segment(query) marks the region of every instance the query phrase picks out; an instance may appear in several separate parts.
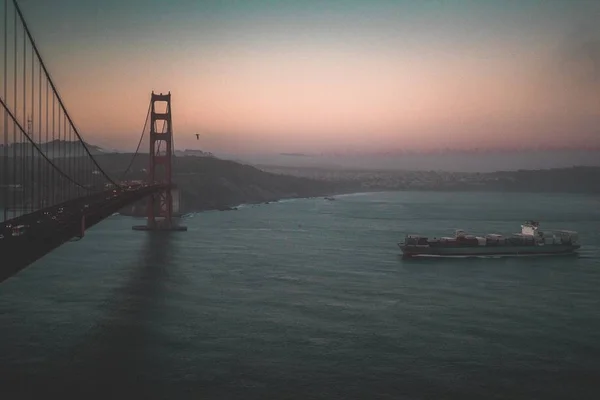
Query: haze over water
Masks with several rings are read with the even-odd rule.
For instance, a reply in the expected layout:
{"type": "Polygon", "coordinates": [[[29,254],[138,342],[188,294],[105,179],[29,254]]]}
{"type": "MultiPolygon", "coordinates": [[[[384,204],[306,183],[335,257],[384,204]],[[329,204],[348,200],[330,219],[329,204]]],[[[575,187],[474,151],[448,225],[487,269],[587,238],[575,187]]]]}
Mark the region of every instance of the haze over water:
{"type": "Polygon", "coordinates": [[[405,192],[342,196],[335,202],[313,199],[244,207],[234,212],[206,212],[185,220],[189,232],[169,235],[149,235],[131,231],[132,218],[113,217],[91,229],[80,242],[68,243],[1,285],[0,296],[0,387],[7,396],[73,394],[121,397],[204,399],[366,399],[498,398],[515,399],[596,399],[600,388],[600,318],[598,314],[600,275],[599,198],[577,195],[405,192]],[[406,232],[441,236],[460,228],[479,234],[489,232],[512,233],[529,217],[542,220],[542,229],[573,229],[579,231],[583,247],[579,256],[500,259],[490,258],[406,261],[399,258],[396,243],[406,232]]]}

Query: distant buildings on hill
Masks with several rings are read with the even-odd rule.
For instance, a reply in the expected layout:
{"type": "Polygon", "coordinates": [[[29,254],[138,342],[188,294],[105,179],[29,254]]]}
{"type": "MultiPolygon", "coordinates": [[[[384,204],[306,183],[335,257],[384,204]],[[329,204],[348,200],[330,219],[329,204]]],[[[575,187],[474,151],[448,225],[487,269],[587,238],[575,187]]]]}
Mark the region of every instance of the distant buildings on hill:
{"type": "Polygon", "coordinates": [[[212,153],[208,152],[201,151],[201,150],[186,149],[182,151],[180,150],[175,150],[174,155],[177,157],[215,157],[212,153]]]}

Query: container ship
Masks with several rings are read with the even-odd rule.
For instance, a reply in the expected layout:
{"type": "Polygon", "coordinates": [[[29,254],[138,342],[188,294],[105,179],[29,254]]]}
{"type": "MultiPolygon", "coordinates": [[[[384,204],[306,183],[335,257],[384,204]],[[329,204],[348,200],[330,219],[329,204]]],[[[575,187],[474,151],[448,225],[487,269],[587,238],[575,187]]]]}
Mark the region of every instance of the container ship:
{"type": "Polygon", "coordinates": [[[532,255],[553,255],[573,253],[580,248],[577,231],[559,230],[545,232],[539,231],[539,221],[528,221],[521,226],[521,233],[516,233],[509,236],[505,236],[498,234],[489,234],[483,237],[468,234],[462,230],[456,230],[454,237],[429,238],[421,235],[407,235],[403,243],[397,243],[405,257],[426,256],[509,256],[532,255]]]}

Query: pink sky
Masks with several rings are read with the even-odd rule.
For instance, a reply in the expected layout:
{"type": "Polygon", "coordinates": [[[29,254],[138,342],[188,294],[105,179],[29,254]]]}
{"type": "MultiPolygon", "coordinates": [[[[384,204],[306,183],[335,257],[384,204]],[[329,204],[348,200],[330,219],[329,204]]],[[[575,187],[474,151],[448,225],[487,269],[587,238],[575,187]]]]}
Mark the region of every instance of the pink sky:
{"type": "MultiPolygon", "coordinates": [[[[584,56],[562,56],[561,47],[568,32],[568,24],[545,23],[541,17],[529,24],[516,13],[497,16],[506,20],[487,24],[459,13],[439,15],[425,9],[409,32],[394,32],[396,20],[375,8],[368,28],[354,22],[362,20],[354,13],[341,22],[327,15],[320,19],[309,15],[307,21],[315,26],[319,34],[312,35],[305,25],[276,24],[274,18],[236,16],[241,21],[232,34],[229,17],[223,17],[224,28],[213,22],[211,31],[203,31],[202,24],[191,19],[182,20],[181,32],[171,27],[164,35],[123,37],[123,43],[93,36],[73,39],[73,45],[52,46],[41,38],[41,47],[46,44],[49,66],[72,115],[88,141],[115,148],[134,148],[142,127],[151,90],[173,93],[174,128],[177,147],[200,148],[216,152],[277,152],[380,151],[392,148],[412,149],[521,147],[600,144],[600,97],[597,84],[588,78],[598,76],[597,65],[584,56]],[[196,141],[194,133],[202,133],[202,141],[196,141]]],[[[541,10],[529,10],[534,17],[541,10]]]]}

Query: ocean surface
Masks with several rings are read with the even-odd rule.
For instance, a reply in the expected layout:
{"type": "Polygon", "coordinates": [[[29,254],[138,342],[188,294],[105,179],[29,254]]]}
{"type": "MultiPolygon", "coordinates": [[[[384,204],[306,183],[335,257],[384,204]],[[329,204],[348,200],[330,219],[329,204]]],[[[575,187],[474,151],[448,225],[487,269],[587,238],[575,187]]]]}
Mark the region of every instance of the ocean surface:
{"type": "Polygon", "coordinates": [[[600,198],[580,195],[538,194],[396,192],[339,196],[337,201],[302,199],[242,207],[238,211],[198,213],[183,220],[189,231],[167,234],[131,231],[141,221],[115,215],[90,230],[82,241],[68,243],[0,285],[0,399],[78,395],[83,398],[256,399],[600,399],[600,198]],[[526,219],[541,220],[541,229],[570,229],[579,231],[583,247],[578,256],[401,260],[396,243],[407,233],[449,235],[458,227],[474,233],[515,233],[526,219]]]}

